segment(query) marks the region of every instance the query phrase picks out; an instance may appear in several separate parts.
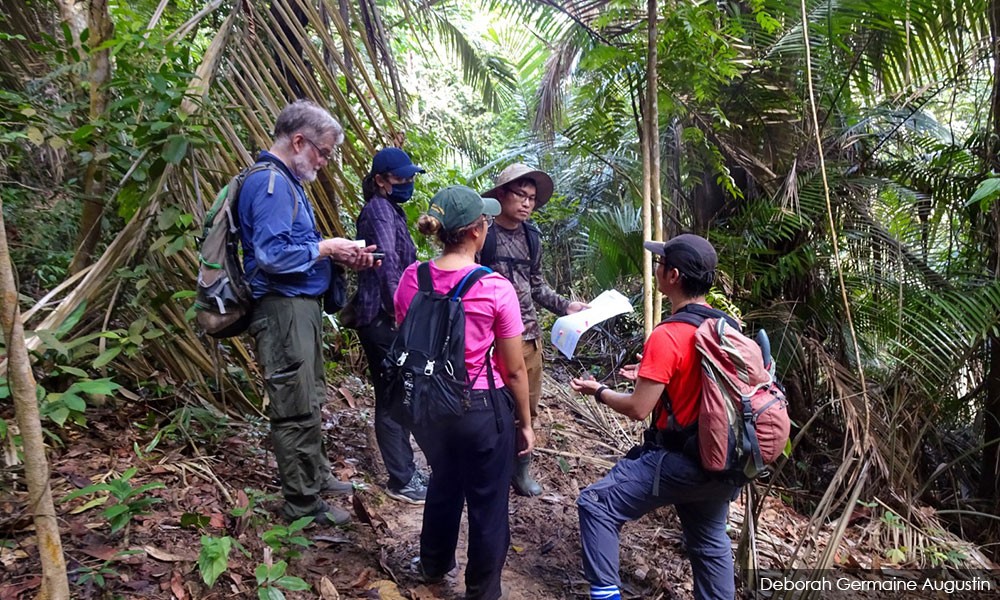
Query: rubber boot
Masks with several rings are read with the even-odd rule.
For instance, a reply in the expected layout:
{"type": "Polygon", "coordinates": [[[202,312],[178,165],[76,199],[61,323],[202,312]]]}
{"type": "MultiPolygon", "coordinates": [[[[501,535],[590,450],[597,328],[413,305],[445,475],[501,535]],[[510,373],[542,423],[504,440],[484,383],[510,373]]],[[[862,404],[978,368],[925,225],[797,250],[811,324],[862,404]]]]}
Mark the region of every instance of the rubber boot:
{"type": "Polygon", "coordinates": [[[531,497],[540,495],[542,492],[542,488],[532,477],[530,473],[530,468],[532,456],[531,454],[515,457],[515,470],[512,482],[515,491],[518,495],[531,497]]]}

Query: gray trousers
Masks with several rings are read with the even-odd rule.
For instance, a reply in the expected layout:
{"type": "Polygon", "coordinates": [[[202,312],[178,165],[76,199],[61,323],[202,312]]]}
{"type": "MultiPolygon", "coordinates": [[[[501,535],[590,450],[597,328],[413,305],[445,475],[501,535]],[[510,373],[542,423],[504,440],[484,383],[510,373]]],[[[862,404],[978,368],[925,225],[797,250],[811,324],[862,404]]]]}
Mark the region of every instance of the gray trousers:
{"type": "Polygon", "coordinates": [[[605,477],[583,490],[577,500],[585,577],[594,586],[620,586],[619,571],[619,534],[624,522],[636,520],[654,509],[668,505],[674,505],[681,522],[694,579],[694,595],[696,599],[731,600],[735,597],[734,568],[730,539],[726,531],[729,502],[738,494],[740,488],[715,478],[684,453],[656,448],[648,448],[635,459],[625,458],[618,462],[605,477]],[[658,470],[659,474],[659,495],[653,496],[653,483],[658,470]]]}
{"type": "Polygon", "coordinates": [[[326,389],[322,351],[322,316],[320,300],[307,297],[266,296],[257,301],[249,331],[256,341],[258,361],[263,372],[266,393],[269,399],[268,414],[270,420],[271,434],[285,502],[281,513],[288,520],[315,513],[323,506],[319,491],[333,478],[323,441],[321,409],[326,395],[326,389]]]}

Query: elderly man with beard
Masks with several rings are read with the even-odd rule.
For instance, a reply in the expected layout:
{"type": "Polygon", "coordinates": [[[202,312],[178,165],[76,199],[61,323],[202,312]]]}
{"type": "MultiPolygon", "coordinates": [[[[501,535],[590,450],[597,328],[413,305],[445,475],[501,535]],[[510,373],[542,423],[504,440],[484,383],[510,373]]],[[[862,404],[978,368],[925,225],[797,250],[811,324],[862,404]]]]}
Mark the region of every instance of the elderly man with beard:
{"type": "Polygon", "coordinates": [[[325,110],[309,100],[299,100],[284,108],[276,121],[273,146],[258,156],[257,163],[270,162],[275,168],[251,174],[242,186],[238,203],[245,271],[254,295],[254,315],[248,330],[256,339],[258,360],[264,375],[272,437],[284,499],[281,514],[287,520],[313,515],[319,524],[342,523],[350,519],[346,510],[327,504],[321,497],[322,492],[349,493],[352,485],[333,478],[323,442],[321,408],[326,396],[322,343],[322,302],[332,280],[335,261],[357,270],[373,266],[372,247],[362,248],[344,238],[323,239],[318,230],[314,211],[302,183],[315,180],[319,169],[326,165],[335,146],[344,141],[342,126],[325,110]]]}

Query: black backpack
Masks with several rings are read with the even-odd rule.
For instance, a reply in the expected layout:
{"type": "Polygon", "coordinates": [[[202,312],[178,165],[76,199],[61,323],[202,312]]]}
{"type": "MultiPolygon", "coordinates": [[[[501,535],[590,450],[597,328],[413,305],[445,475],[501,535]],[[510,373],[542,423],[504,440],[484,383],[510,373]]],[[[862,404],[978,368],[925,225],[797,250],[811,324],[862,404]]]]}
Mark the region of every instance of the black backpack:
{"type": "MultiPolygon", "coordinates": [[[[483,277],[493,270],[481,266],[472,270],[446,295],[434,291],[429,262],[423,262],[417,267],[418,289],[383,363],[385,380],[389,390],[388,397],[394,398],[393,415],[406,426],[421,426],[444,424],[461,416],[470,402],[471,381],[465,368],[465,312],[461,298],[483,277]]],[[[490,358],[488,351],[485,366],[489,364],[490,358]]]]}
{"type": "Polygon", "coordinates": [[[521,224],[528,242],[529,260],[525,260],[504,256],[496,256],[497,240],[497,234],[494,225],[489,228],[482,248],[479,253],[479,263],[486,266],[492,266],[500,262],[507,263],[508,272],[512,273],[515,265],[526,265],[530,267],[539,259],[541,245],[540,241],[541,231],[533,224],[526,221],[521,224]]]}
{"type": "MultiPolygon", "coordinates": [[[[238,201],[243,184],[250,175],[263,171],[269,171],[268,194],[273,193],[276,176],[285,177],[277,165],[269,161],[258,162],[242,171],[220,190],[212,206],[205,216],[202,236],[198,239],[199,267],[195,305],[198,323],[206,333],[217,338],[229,338],[243,333],[249,326],[252,315],[252,294],[248,281],[255,275],[245,276],[240,255],[240,222],[238,214],[238,201]]],[[[297,200],[293,209],[293,223],[297,214],[298,206],[297,200]]]]}

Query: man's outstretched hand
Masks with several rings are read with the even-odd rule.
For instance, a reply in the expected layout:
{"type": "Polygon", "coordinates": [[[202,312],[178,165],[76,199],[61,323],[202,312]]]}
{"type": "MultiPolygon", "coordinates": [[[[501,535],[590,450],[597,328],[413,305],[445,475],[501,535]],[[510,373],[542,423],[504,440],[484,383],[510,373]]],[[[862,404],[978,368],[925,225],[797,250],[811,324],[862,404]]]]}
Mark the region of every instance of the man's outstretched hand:
{"type": "Polygon", "coordinates": [[[376,246],[372,245],[363,248],[358,246],[355,242],[342,238],[323,239],[319,244],[320,255],[330,257],[334,260],[354,270],[362,270],[378,265],[371,253],[376,250],[376,246]]]}
{"type": "Polygon", "coordinates": [[[584,377],[573,378],[570,382],[570,387],[575,391],[587,395],[594,395],[601,386],[602,385],[591,376],[588,375],[584,377]]]}
{"type": "Polygon", "coordinates": [[[618,372],[620,376],[632,381],[636,381],[638,374],[639,368],[643,355],[640,353],[636,355],[639,362],[635,364],[624,365],[618,372]]]}
{"type": "Polygon", "coordinates": [[[591,308],[588,304],[578,301],[574,301],[569,304],[566,310],[567,314],[573,314],[583,310],[591,308]]]}

